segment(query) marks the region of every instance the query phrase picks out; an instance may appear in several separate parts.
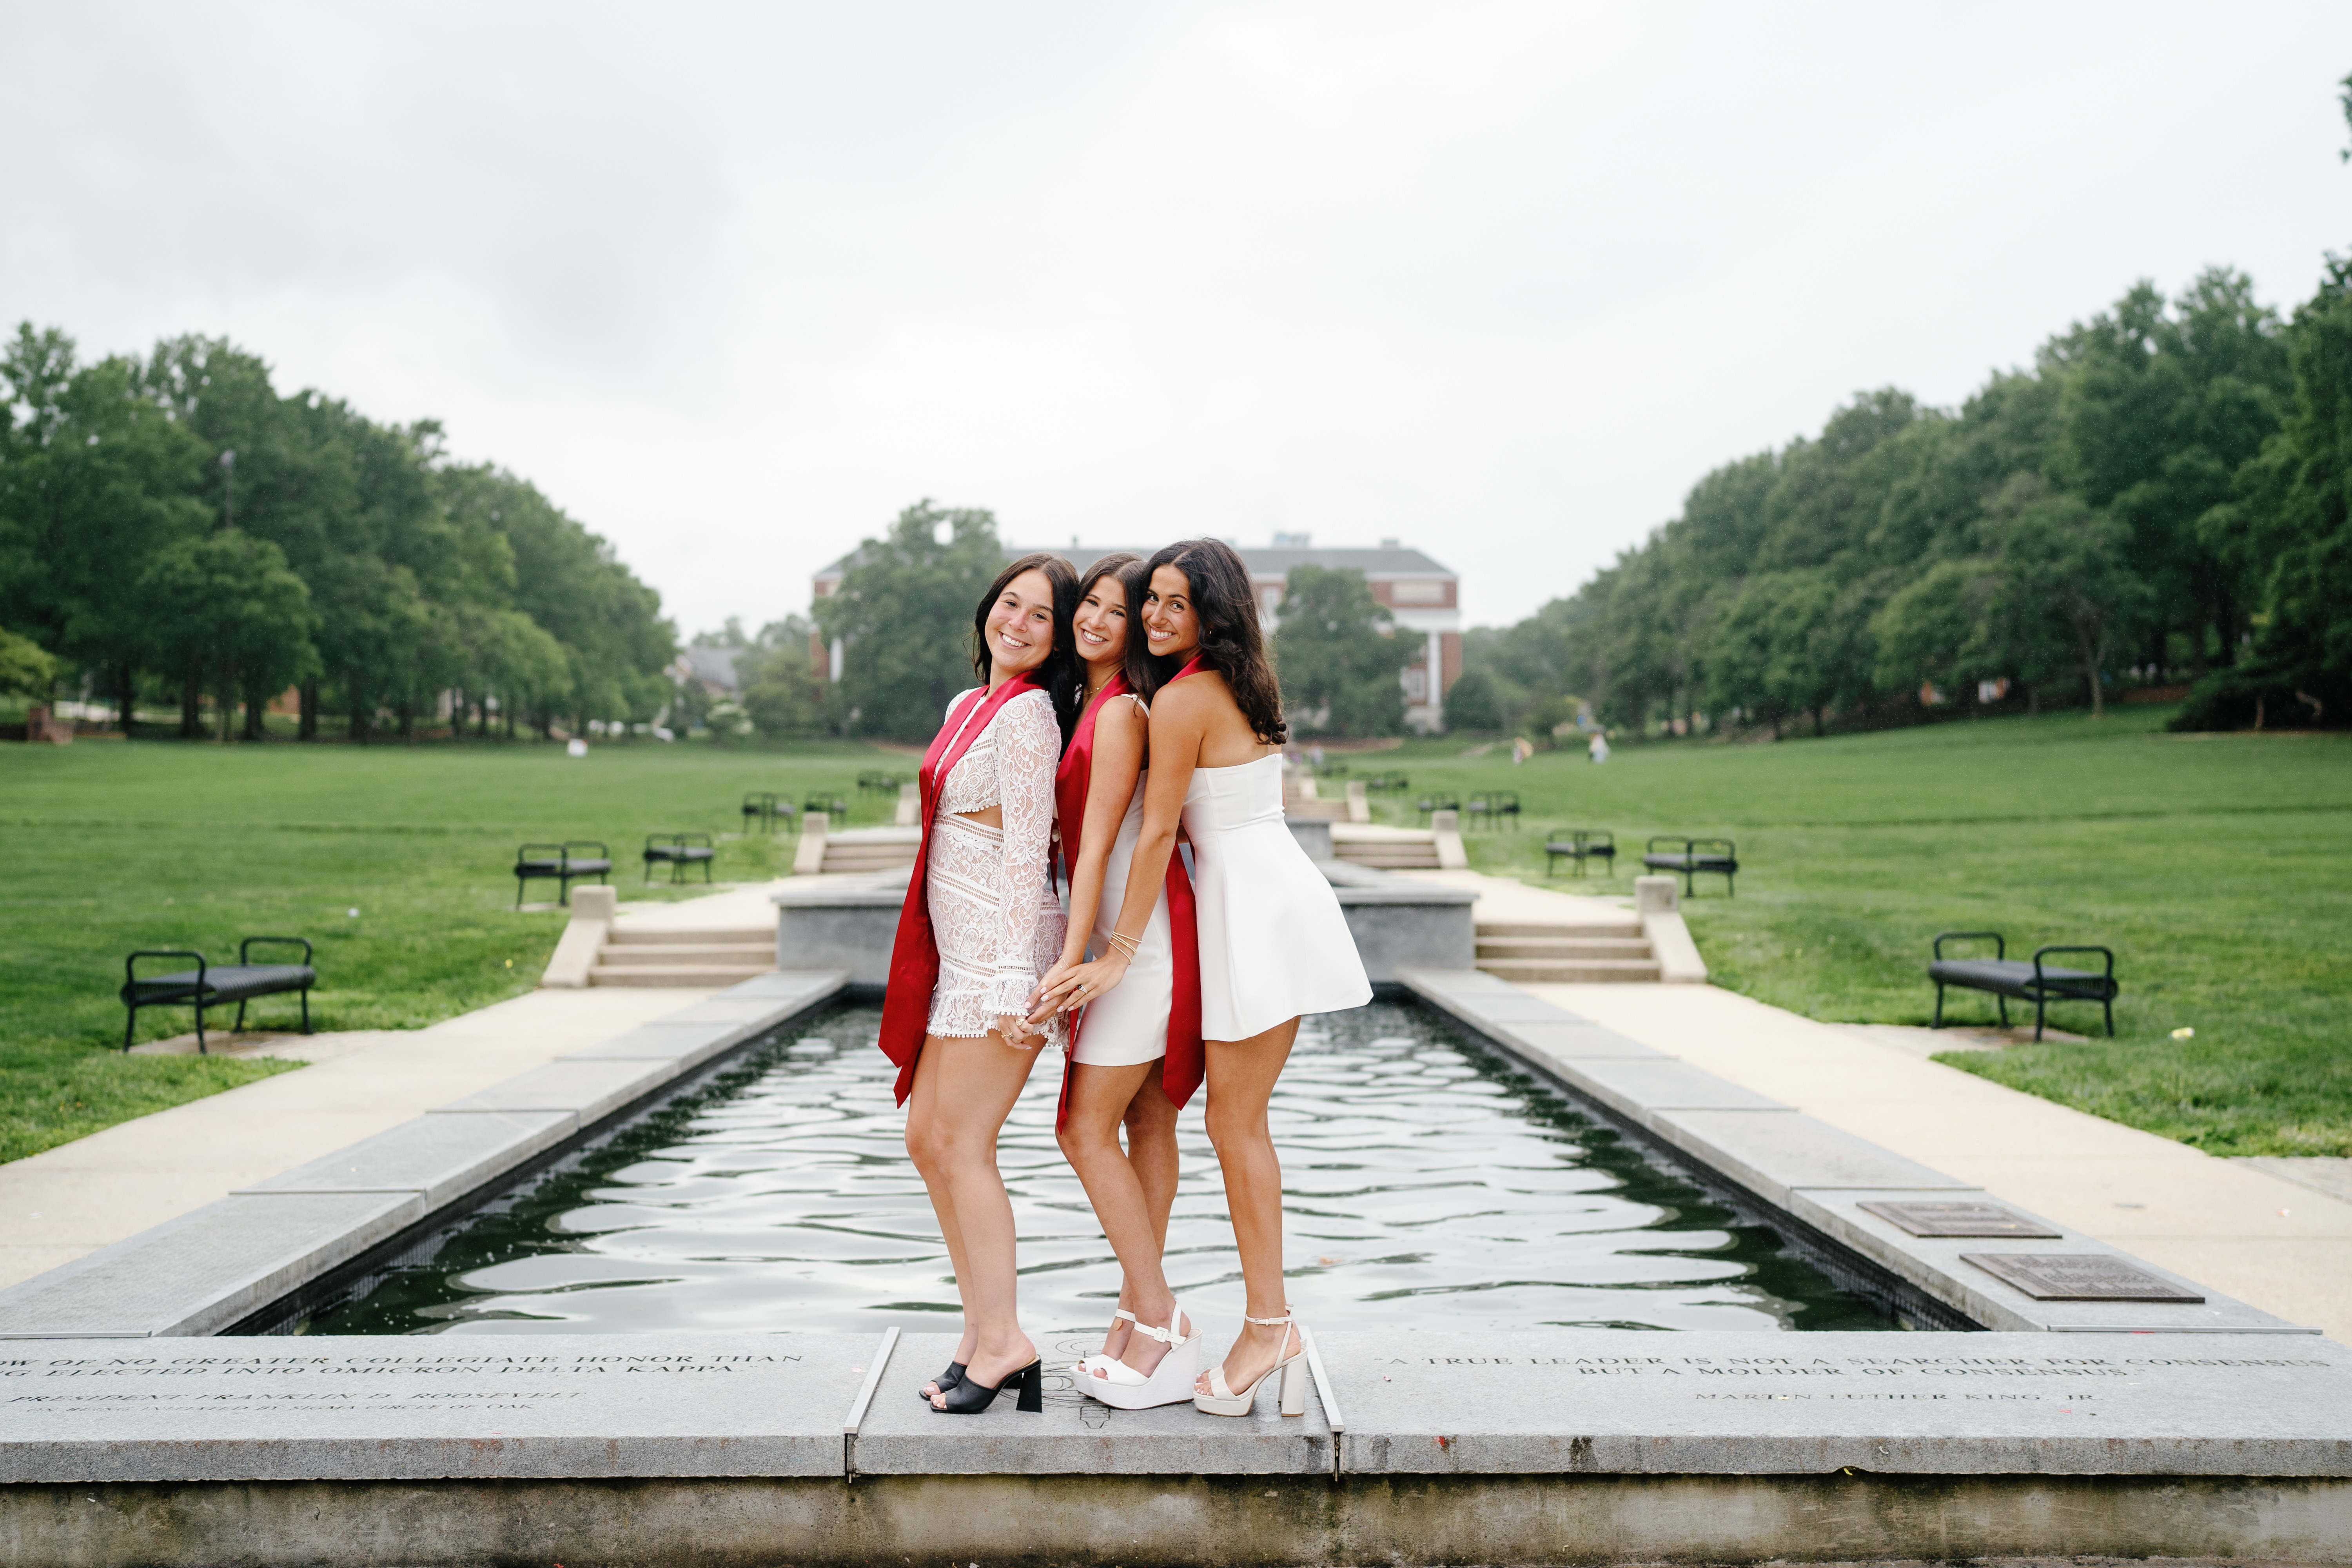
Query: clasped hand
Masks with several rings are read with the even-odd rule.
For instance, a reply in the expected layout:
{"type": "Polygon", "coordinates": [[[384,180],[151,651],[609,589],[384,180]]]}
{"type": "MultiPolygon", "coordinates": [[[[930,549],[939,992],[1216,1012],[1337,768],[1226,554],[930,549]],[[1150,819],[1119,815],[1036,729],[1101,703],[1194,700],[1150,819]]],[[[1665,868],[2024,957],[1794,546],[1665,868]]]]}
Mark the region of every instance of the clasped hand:
{"type": "Polygon", "coordinates": [[[1030,1012],[1028,1022],[1035,1027],[1057,1012],[1068,1012],[1094,1001],[1118,984],[1129,963],[1125,954],[1115,949],[1094,961],[1056,965],[1043,977],[1029,999],[1030,1012]]]}

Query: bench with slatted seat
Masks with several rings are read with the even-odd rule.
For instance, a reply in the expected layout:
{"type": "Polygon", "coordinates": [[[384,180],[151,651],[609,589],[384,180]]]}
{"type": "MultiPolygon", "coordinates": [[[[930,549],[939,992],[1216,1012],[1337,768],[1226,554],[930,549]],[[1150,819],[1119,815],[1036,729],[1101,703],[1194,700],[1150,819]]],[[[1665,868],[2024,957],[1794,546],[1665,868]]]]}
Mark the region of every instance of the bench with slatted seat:
{"type": "Polygon", "coordinates": [[[779,819],[789,819],[794,809],[788,801],[781,801],[773,792],[751,792],[742,796],[741,813],[746,824],[745,832],[761,831],[773,832],[779,819]]]}
{"type": "Polygon", "coordinates": [[[1613,842],[1613,833],[1608,830],[1558,829],[1544,846],[1548,857],[1547,876],[1554,874],[1559,858],[1567,858],[1574,861],[1576,876],[1584,876],[1586,861],[1596,859],[1605,862],[1605,873],[1613,875],[1613,861],[1617,851],[1613,842]]]}
{"type": "Polygon", "coordinates": [[[2096,1002],[2102,1005],[2107,1035],[2114,1037],[2113,1003],[2120,990],[2114,976],[2115,958],[2111,949],[2096,945],[2048,945],[2036,950],[2031,962],[2007,960],[2002,934],[1990,931],[1943,932],[1935,938],[1927,974],[1937,989],[1933,1027],[1941,1028],[1946,987],[1949,986],[1995,994],[2001,1026],[2008,1027],[2007,999],[2032,1000],[2036,1003],[2035,1041],[2042,1040],[2046,1005],[2053,1002],[2096,1002]],[[1987,941],[1996,943],[1996,954],[1992,959],[1947,959],[1942,952],[1946,942],[1987,941]],[[2057,967],[2043,962],[2051,954],[2100,954],[2105,962],[2103,972],[2057,967]]]}
{"type": "Polygon", "coordinates": [[[205,1010],[235,1003],[238,1008],[233,1029],[242,1030],[248,1002],[265,996],[299,992],[301,999],[301,1033],[312,1032],[307,1006],[308,991],[317,983],[310,942],[298,937],[253,936],[241,941],[237,964],[212,966],[201,952],[191,950],[141,950],[126,958],[125,981],[119,996],[127,1007],[125,1053],[131,1049],[138,1010],[153,1006],[193,1005],[199,1052],[206,1055],[205,1010]],[[257,944],[300,945],[304,958],[301,963],[251,963],[249,948],[257,944]],[[141,959],[194,959],[195,969],[139,977],[135,966],[141,959]]]}
{"type": "Polygon", "coordinates": [[[528,843],[520,847],[514,868],[518,884],[518,909],[521,905],[525,885],[529,879],[555,879],[559,881],[559,904],[567,905],[570,882],[593,879],[603,884],[614,868],[607,847],[600,841],[566,841],[562,843],[528,843]],[[593,856],[575,852],[593,848],[593,856]]]}
{"type": "Polygon", "coordinates": [[[673,886],[682,880],[685,869],[694,864],[701,864],[705,869],[707,885],[710,880],[715,847],[709,835],[698,833],[649,834],[643,852],[646,883],[650,882],[656,865],[668,865],[673,886]]]}
{"type": "Polygon", "coordinates": [[[1720,874],[1726,877],[1727,896],[1736,896],[1735,877],[1739,868],[1733,841],[1724,838],[1690,838],[1664,836],[1650,838],[1643,860],[1649,868],[1684,877],[1685,896],[1695,896],[1695,879],[1697,874],[1720,874]]]}

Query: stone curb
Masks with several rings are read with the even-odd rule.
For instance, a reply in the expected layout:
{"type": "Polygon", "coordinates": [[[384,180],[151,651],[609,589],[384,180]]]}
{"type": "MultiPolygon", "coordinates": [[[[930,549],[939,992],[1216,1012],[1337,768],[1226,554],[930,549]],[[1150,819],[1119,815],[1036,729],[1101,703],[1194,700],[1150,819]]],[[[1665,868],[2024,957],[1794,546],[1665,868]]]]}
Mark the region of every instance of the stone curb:
{"type": "Polygon", "coordinates": [[[1418,969],[1400,972],[1399,980],[1413,994],[1633,1129],[1989,1330],[2053,1332],[2316,1334],[2073,1229],[2043,1221],[2061,1237],[2030,1241],[1917,1237],[1857,1206],[1870,1201],[1952,1201],[1982,1190],[1587,1021],[1481,971],[1418,969]],[[2202,1303],[2038,1300],[1960,1258],[1963,1253],[2017,1252],[2095,1253],[2204,1295],[2202,1303]]]}
{"type": "Polygon", "coordinates": [[[215,1334],[480,1187],[644,1099],[717,1057],[832,999],[848,984],[841,971],[772,973],[403,1123],[0,1292],[0,1340],[179,1336],[215,1334]]]}

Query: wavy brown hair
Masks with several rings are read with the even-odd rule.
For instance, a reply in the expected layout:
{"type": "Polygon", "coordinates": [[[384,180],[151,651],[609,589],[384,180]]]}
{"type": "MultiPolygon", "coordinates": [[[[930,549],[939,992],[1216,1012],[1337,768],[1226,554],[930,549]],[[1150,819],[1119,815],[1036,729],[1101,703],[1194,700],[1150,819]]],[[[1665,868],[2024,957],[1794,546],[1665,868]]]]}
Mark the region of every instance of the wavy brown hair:
{"type": "Polygon", "coordinates": [[[1053,596],[1053,647],[1034,674],[1049,694],[1066,748],[1076,725],[1085,689],[1084,668],[1076,657],[1072,618],[1079,597],[1077,579],[1070,563],[1060,555],[1041,552],[1024,555],[1004,566],[979,602],[972,622],[971,657],[977,679],[985,685],[992,667],[985,629],[989,614],[1001,595],[1014,579],[1032,569],[1046,574],[1053,596]]]}
{"type": "MultiPolygon", "coordinates": [[[[1261,743],[1282,745],[1288,741],[1278,681],[1268,656],[1246,567],[1231,546],[1214,538],[1181,541],[1159,550],[1143,565],[1139,574],[1145,589],[1159,567],[1170,566],[1184,574],[1202,632],[1197,652],[1210,668],[1224,677],[1237,707],[1261,743]]],[[[1148,704],[1182,666],[1189,656],[1151,657],[1145,637],[1131,637],[1127,658],[1127,677],[1148,704]]],[[[1142,590],[1138,591],[1134,614],[1139,620],[1142,590]]]]}

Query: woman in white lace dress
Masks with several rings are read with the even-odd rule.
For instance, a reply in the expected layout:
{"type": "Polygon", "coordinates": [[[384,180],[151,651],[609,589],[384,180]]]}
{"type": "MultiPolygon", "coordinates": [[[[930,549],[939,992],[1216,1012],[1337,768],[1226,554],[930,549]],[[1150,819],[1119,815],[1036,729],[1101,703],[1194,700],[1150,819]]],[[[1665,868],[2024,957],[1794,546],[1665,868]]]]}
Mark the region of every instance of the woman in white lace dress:
{"type": "Polygon", "coordinates": [[[1008,565],[975,614],[975,669],[988,684],[958,697],[926,756],[920,778],[925,837],[902,912],[885,1001],[881,1047],[899,1066],[898,1096],[908,1108],[906,1142],[940,1224],[964,1311],[964,1327],[953,1364],[923,1393],[934,1408],[957,1414],[982,1411],[1009,1382],[1023,1410],[1042,1409],[1038,1354],[1017,1321],[1014,1216],[995,1163],[995,1140],[1043,1047],[1062,1045],[1066,1032],[1058,1018],[1038,1028],[1024,1021],[1028,995],[1062,950],[1065,925],[1049,872],[1055,772],[1079,684],[1070,627],[1076,577],[1060,557],[1036,553],[1008,565]]]}

